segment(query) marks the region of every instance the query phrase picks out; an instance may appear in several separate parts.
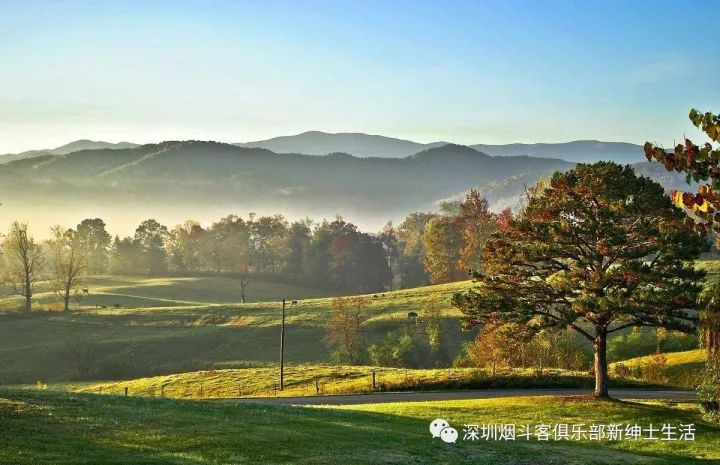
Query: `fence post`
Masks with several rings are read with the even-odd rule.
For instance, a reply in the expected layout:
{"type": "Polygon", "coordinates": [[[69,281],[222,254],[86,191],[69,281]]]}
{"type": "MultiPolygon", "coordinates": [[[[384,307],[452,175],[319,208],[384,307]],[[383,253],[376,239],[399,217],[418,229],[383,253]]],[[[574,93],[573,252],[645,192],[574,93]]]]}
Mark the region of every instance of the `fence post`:
{"type": "Polygon", "coordinates": [[[203,386],[204,385],[200,384],[199,393],[199,397],[202,398],[203,396],[203,386]]]}
{"type": "Polygon", "coordinates": [[[164,397],[164,385],[161,385],[160,392],[160,396],[163,397],[164,397]]]}
{"type": "Polygon", "coordinates": [[[319,381],[317,379],[315,380],[316,394],[318,394],[320,393],[319,381]]]}
{"type": "Polygon", "coordinates": [[[241,383],[238,383],[238,397],[242,397],[241,383]]]}
{"type": "Polygon", "coordinates": [[[125,387],[124,390],[124,395],[127,396],[128,396],[128,387],[125,387]]]}
{"type": "Polygon", "coordinates": [[[375,370],[372,370],[372,389],[373,391],[376,390],[376,374],[375,370]]]}

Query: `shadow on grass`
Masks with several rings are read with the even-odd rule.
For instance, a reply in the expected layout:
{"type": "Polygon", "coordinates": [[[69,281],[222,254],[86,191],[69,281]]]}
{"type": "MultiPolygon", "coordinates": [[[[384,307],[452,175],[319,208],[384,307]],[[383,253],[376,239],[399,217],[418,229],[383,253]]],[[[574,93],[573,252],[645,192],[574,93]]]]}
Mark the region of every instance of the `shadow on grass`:
{"type": "MultiPolygon", "coordinates": [[[[461,428],[456,411],[444,408],[443,402],[423,404],[411,416],[397,411],[361,411],[342,409],[273,406],[261,404],[223,405],[200,402],[53,393],[0,388],[0,463],[35,464],[121,463],[125,464],[288,463],[408,464],[441,463],[464,464],[526,464],[717,463],[717,461],[693,458],[698,451],[679,451],[627,450],[611,444],[520,442],[473,442],[459,440],[457,444],[445,444],[429,436],[428,425],[435,415],[447,414],[451,423],[461,428]]],[[[633,421],[663,418],[694,418],[691,414],[639,403],[602,401],[600,407],[620,408],[633,421]]],[[[703,449],[709,453],[718,443],[719,431],[707,425],[698,425],[698,438],[708,439],[703,449]]],[[[464,415],[476,415],[473,406],[483,404],[471,403],[464,415]]],[[[592,410],[592,405],[583,404],[581,410],[592,410]]],[[[503,417],[484,420],[502,423],[503,417]]],[[[478,410],[477,421],[483,420],[483,411],[478,410]]],[[[569,400],[562,408],[573,408],[569,400]]],[[[409,409],[408,404],[395,404],[409,409]]]]}

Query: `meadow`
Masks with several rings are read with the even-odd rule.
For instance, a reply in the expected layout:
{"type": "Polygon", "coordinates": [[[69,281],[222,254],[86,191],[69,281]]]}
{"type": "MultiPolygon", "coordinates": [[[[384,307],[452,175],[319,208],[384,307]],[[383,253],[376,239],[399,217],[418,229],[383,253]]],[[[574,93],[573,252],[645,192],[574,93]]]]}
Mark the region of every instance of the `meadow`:
{"type": "Polygon", "coordinates": [[[242,404],[64,393],[3,388],[0,392],[0,422],[4,426],[0,438],[0,462],[19,465],[51,464],[209,464],[226,463],[303,464],[326,463],[366,464],[572,464],[699,464],[720,463],[720,430],[705,423],[700,419],[695,405],[646,402],[595,401],[582,398],[526,398],[397,403],[335,407],[293,407],[246,403],[242,404]],[[626,440],[538,441],[534,438],[511,441],[463,440],[462,425],[483,423],[528,424],[636,424],[640,426],[693,423],[696,429],[694,441],[626,440]],[[428,427],[434,418],[444,418],[460,432],[460,439],[453,445],[431,438],[428,427]]]}
{"type": "MultiPolygon", "coordinates": [[[[199,371],[113,382],[87,383],[61,385],[63,389],[87,393],[125,395],[126,390],[129,396],[151,396],[185,399],[208,399],[250,397],[289,397],[407,391],[439,391],[451,389],[547,388],[593,388],[594,379],[586,372],[557,369],[545,369],[541,374],[535,369],[510,368],[500,369],[493,377],[487,369],[469,368],[412,369],[385,367],[327,365],[293,365],[285,367],[284,390],[279,390],[279,371],[277,366],[199,371]]],[[[638,379],[613,378],[613,387],[663,387],[651,384],[638,379]]]]}
{"type": "MultiPolygon", "coordinates": [[[[288,363],[327,363],[330,355],[324,340],[327,321],[331,311],[332,297],[316,297],[322,291],[272,283],[251,283],[249,293],[251,300],[265,298],[259,302],[239,303],[239,285],[229,278],[168,278],[106,277],[88,279],[84,286],[90,295],[77,297],[69,314],[51,307],[58,298],[41,287],[36,299],[36,311],[28,315],[16,311],[17,297],[10,296],[0,300],[0,382],[6,384],[45,382],[52,383],[78,380],[76,363],[68,354],[68,344],[78,340],[91,341],[93,345],[93,371],[91,379],[123,379],[191,371],[268,365],[277,362],[281,306],[280,295],[288,299],[286,323],[286,359],[288,363]],[[260,295],[263,288],[268,294],[260,295]]],[[[369,295],[369,303],[364,309],[364,332],[369,342],[379,338],[408,320],[408,312],[421,312],[430,305],[440,311],[448,338],[459,340],[472,338],[472,333],[461,332],[457,313],[449,304],[452,293],[469,287],[469,281],[369,295]]]]}

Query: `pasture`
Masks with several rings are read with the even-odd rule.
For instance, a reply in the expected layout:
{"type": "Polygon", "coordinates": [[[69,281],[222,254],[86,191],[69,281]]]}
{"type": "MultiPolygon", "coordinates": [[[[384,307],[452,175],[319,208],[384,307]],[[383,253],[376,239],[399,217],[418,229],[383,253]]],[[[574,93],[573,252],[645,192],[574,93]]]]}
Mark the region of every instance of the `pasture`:
{"type": "Polygon", "coordinates": [[[0,438],[0,462],[21,465],[53,464],[58,465],[102,463],[187,465],[226,463],[303,464],[320,463],[373,464],[528,464],[547,465],[560,463],[574,465],[611,464],[707,464],[720,462],[720,429],[702,422],[694,405],[641,402],[594,401],[581,398],[520,398],[378,404],[327,408],[274,406],[259,404],[232,404],[131,397],[103,396],[0,388],[0,420],[4,428],[0,438]],[[463,426],[482,423],[528,425],[549,424],[613,424],[648,426],[695,424],[694,441],[671,441],[635,439],[538,441],[534,438],[511,441],[463,440],[463,426]],[[431,437],[427,426],[434,418],[444,418],[459,431],[460,437],[455,444],[447,444],[431,437]]]}

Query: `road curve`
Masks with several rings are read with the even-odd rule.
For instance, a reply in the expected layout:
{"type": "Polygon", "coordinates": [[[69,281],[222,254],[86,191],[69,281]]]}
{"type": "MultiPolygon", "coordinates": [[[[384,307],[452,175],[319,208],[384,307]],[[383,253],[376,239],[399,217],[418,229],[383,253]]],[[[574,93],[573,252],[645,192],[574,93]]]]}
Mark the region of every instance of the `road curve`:
{"type": "MultiPolygon", "coordinates": [[[[348,395],[308,396],[300,397],[270,397],[219,399],[225,402],[233,402],[237,403],[254,402],[289,405],[346,405],[380,403],[481,399],[492,398],[500,398],[526,396],[569,396],[588,395],[591,391],[579,389],[490,389],[486,390],[428,392],[391,392],[348,395]]],[[[616,389],[610,391],[611,397],[619,399],[631,399],[685,401],[691,401],[696,399],[696,391],[678,390],[664,390],[616,389]]]]}

